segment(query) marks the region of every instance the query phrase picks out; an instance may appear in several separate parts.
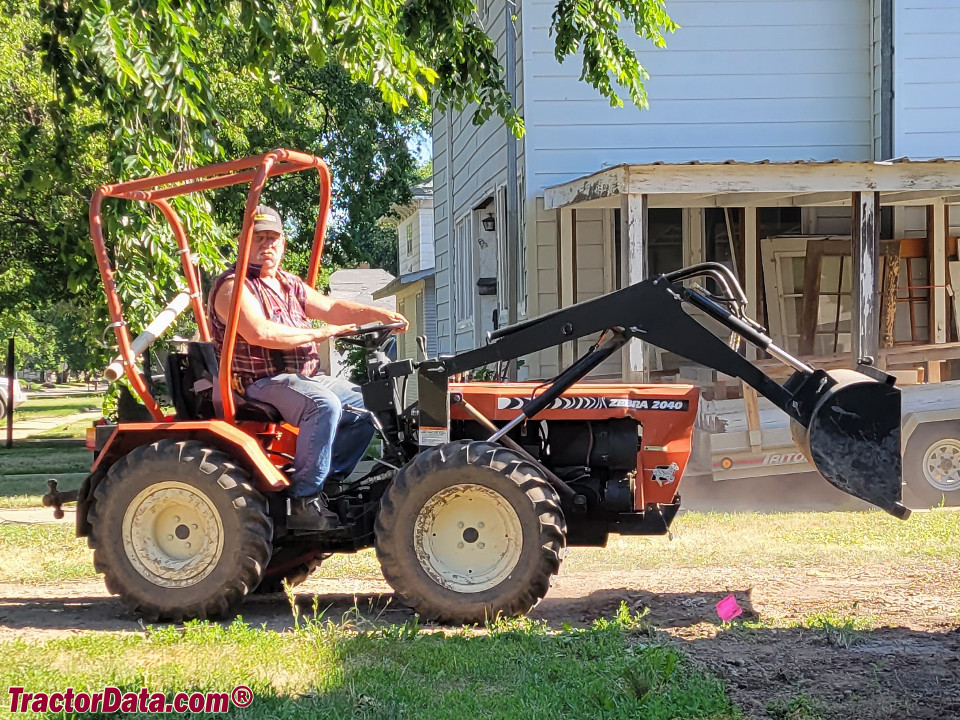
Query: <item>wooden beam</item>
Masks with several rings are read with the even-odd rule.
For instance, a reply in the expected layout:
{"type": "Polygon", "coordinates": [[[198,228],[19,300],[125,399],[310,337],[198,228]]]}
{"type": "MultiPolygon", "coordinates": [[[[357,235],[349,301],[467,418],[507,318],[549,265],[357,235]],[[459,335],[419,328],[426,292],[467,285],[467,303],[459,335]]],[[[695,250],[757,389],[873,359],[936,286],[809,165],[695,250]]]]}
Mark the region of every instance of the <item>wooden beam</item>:
{"type": "Polygon", "coordinates": [[[798,207],[809,206],[847,205],[851,202],[849,192],[835,191],[828,192],[814,192],[798,194],[793,198],[791,204],[798,207]]]}
{"type": "MultiPolygon", "coordinates": [[[[826,192],[892,192],[912,190],[949,191],[954,195],[960,187],[960,161],[911,162],[761,163],[745,163],[682,165],[671,164],[623,166],[628,182],[628,189],[620,188],[620,192],[641,193],[747,193],[758,192],[781,193],[826,192]]],[[[620,168],[603,171],[609,173],[620,168]]]]}
{"type": "Polygon", "coordinates": [[[784,200],[791,200],[799,196],[794,192],[786,192],[782,193],[728,193],[715,196],[715,204],[719,207],[743,207],[747,206],[766,207],[776,206],[780,202],[784,200]]]}
{"type": "Polygon", "coordinates": [[[883,205],[905,203],[919,200],[926,201],[924,204],[928,204],[935,200],[931,196],[929,191],[901,191],[899,192],[886,192],[881,194],[881,201],[883,205]]]}
{"type": "Polygon", "coordinates": [[[853,361],[866,357],[878,358],[879,348],[879,322],[880,306],[879,289],[880,265],[879,238],[880,234],[879,211],[879,192],[858,192],[852,194],[853,278],[852,294],[853,314],[853,361]]]}
{"type": "MultiPolygon", "coordinates": [[[[647,275],[648,217],[648,200],[646,195],[640,194],[621,195],[621,241],[623,257],[624,286],[643,281],[647,275]]],[[[646,360],[648,352],[646,345],[635,339],[629,342],[625,350],[622,374],[624,382],[645,382],[648,364],[646,360]]]]}
{"type": "Polygon", "coordinates": [[[929,284],[933,286],[931,290],[930,317],[931,341],[935,344],[945,343],[947,339],[946,247],[947,223],[947,206],[941,201],[927,206],[927,224],[929,275],[929,284]]]}
{"type": "Polygon", "coordinates": [[[595,200],[625,193],[628,182],[628,166],[622,165],[617,167],[606,169],[588,176],[546,189],[544,195],[546,209],[555,209],[573,204],[595,200]]]}

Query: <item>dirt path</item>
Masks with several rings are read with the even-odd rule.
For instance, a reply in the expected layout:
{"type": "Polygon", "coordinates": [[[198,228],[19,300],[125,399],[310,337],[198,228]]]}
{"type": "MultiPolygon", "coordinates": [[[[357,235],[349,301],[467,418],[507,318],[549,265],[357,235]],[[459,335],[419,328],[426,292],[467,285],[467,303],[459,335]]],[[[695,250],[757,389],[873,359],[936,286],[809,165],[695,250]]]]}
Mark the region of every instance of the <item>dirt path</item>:
{"type": "MultiPolygon", "coordinates": [[[[576,626],[613,615],[623,601],[633,611],[647,610],[650,624],[679,645],[695,662],[723,678],[734,701],[748,718],[860,718],[960,718],[960,567],[930,564],[901,567],[894,572],[880,567],[811,569],[715,568],[656,571],[562,574],[549,595],[531,614],[556,626],[566,621],[576,626]],[[759,620],[763,626],[719,626],[714,604],[732,592],[750,620],[759,620]],[[854,617],[873,630],[853,631],[797,628],[795,624],[818,614],[837,626],[854,617]],[[811,709],[808,714],[786,712],[789,703],[811,709]]],[[[0,639],[19,637],[45,639],[90,630],[137,633],[142,628],[96,580],[52,586],[0,585],[0,639]]],[[[361,626],[369,622],[402,622],[413,617],[407,609],[394,605],[390,589],[380,577],[324,578],[320,574],[298,589],[301,610],[309,614],[314,601],[330,620],[348,619],[361,626]]],[[[289,628],[293,621],[286,598],[274,595],[249,598],[241,610],[245,621],[278,630],[289,628]]]]}

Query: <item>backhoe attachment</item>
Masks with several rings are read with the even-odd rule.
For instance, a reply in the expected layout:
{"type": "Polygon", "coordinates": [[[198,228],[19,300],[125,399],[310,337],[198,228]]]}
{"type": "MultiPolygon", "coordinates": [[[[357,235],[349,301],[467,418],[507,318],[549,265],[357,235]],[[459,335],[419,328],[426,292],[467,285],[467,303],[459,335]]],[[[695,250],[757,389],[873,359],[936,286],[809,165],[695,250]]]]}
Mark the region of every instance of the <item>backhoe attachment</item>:
{"type": "Polygon", "coordinates": [[[419,364],[421,430],[428,426],[430,434],[421,433],[421,445],[442,442],[444,429],[449,427],[447,377],[479,367],[516,358],[598,332],[605,334],[587,353],[548,384],[512,422],[500,429],[491,439],[495,440],[551,405],[560,395],[633,337],[748,383],[791,417],[794,440],[825,479],[839,489],[904,519],[910,511],[901,504],[902,466],[900,451],[900,394],[893,377],[865,363],[854,370],[826,371],[815,369],[775,345],[762,327],[744,315],[745,297],[731,270],[717,263],[704,263],[634,284],[627,288],[491,332],[487,346],[419,364]],[[781,386],[735,350],[742,338],[794,369],[793,375],[781,386]],[[692,306],[729,329],[735,342],[730,345],[685,311],[685,306],[692,306]],[[689,283],[699,277],[711,278],[719,289],[715,294],[689,283]]]}

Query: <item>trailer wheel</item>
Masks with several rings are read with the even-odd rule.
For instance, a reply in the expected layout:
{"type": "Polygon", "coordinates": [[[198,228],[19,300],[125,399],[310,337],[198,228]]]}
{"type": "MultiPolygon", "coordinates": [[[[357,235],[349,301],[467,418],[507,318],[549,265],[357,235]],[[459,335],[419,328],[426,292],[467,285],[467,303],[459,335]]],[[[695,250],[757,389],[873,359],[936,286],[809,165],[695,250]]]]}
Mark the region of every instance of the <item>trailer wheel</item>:
{"type": "Polygon", "coordinates": [[[384,576],[396,592],[398,600],[429,619],[456,624],[483,622],[501,616],[515,616],[528,612],[546,593],[559,570],[566,543],[566,526],[557,495],[539,469],[514,451],[493,443],[463,441],[428,449],[401,470],[383,496],[375,527],[377,554],[384,576]]]}
{"type": "Polygon", "coordinates": [[[935,507],[940,504],[955,505],[960,501],[960,422],[939,422],[921,424],[910,438],[903,459],[903,472],[906,483],[904,490],[904,499],[909,507],[916,508],[935,507]]]}
{"type": "Polygon", "coordinates": [[[904,456],[905,500],[907,505],[914,508],[927,508],[941,505],[956,505],[960,500],[960,423],[951,422],[921,424],[909,440],[904,456]]]}
{"type": "Polygon", "coordinates": [[[97,488],[89,516],[95,569],[104,575],[108,591],[119,596],[126,607],[150,621],[200,619],[225,616],[260,582],[271,555],[272,527],[264,497],[252,486],[248,473],[233,463],[226,454],[195,441],[177,441],[170,439],[138,447],[112,466],[97,488]]]}

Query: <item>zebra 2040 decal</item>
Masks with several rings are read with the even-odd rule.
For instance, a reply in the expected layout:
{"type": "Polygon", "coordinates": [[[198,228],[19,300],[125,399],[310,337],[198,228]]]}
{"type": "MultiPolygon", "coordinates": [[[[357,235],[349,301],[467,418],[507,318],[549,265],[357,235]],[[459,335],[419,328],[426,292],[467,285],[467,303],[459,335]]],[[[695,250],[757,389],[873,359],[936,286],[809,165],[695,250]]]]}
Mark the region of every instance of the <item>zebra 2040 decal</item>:
{"type": "MultiPolygon", "coordinates": [[[[622,397],[590,396],[557,398],[547,409],[575,411],[580,410],[621,409],[638,410],[685,411],[689,409],[689,401],[684,399],[655,398],[645,399],[638,399],[622,397]]],[[[498,397],[498,409],[522,410],[530,402],[530,398],[508,397],[498,397]]]]}

